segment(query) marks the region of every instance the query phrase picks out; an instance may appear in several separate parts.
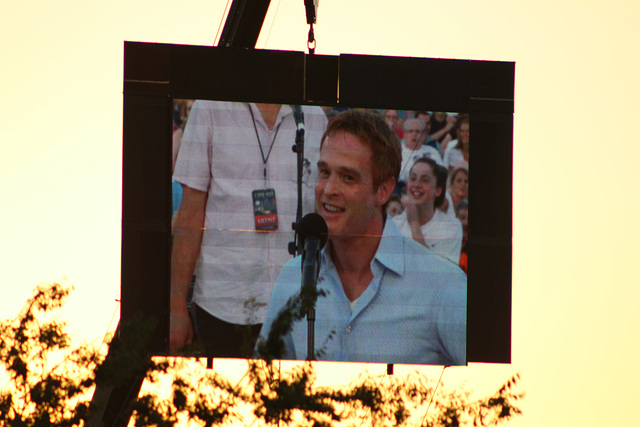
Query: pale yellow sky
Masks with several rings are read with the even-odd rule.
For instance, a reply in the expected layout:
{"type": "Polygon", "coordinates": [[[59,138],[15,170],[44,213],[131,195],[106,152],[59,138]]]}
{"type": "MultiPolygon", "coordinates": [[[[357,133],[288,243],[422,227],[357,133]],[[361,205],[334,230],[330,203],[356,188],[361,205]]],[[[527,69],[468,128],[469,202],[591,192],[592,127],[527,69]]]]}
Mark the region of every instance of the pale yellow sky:
{"type": "MultiPolygon", "coordinates": [[[[522,373],[522,388],[528,395],[522,405],[526,414],[513,422],[513,426],[628,425],[635,406],[636,386],[640,381],[640,341],[638,337],[640,290],[634,269],[640,256],[637,214],[640,177],[640,148],[634,128],[640,114],[640,34],[636,22],[640,11],[633,0],[591,1],[421,0],[321,0],[316,28],[317,54],[353,53],[404,56],[515,61],[513,284],[513,363],[509,365],[475,365],[447,370],[443,379],[449,385],[466,379],[471,389],[490,392],[515,372],[522,373]]],[[[0,177],[5,189],[0,217],[0,268],[3,278],[0,318],[12,317],[37,283],[66,278],[77,287],[66,312],[71,328],[87,340],[102,338],[119,299],[123,41],[213,45],[225,6],[225,0],[148,1],[138,0],[104,2],[63,0],[55,2],[38,0],[11,3],[3,8],[0,42],[2,57],[0,72],[3,165],[0,177]]],[[[264,28],[273,26],[268,41],[264,30],[257,47],[286,50],[305,50],[307,29],[302,0],[282,0],[274,20],[278,0],[274,0],[264,28]]],[[[323,380],[337,382],[352,373],[353,365],[319,367],[323,380]]],[[[439,369],[427,368],[437,379],[439,369]]],[[[397,374],[410,369],[396,366],[397,374]]]]}

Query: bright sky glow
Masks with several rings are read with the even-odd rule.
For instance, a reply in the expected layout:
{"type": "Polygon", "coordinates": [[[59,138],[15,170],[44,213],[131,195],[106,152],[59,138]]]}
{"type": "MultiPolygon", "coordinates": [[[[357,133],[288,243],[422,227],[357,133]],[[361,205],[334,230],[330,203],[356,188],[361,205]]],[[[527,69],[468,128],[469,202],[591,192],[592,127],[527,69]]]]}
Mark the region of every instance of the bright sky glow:
{"type": "MultiPolygon", "coordinates": [[[[640,356],[637,263],[640,256],[638,219],[640,171],[640,147],[634,129],[640,115],[640,31],[637,26],[638,6],[626,0],[604,2],[567,0],[509,1],[435,0],[321,0],[316,28],[317,54],[353,53],[403,56],[516,61],[514,155],[513,304],[513,365],[475,365],[447,370],[443,379],[449,385],[465,380],[477,392],[490,392],[516,372],[521,372],[525,414],[510,425],[521,427],[628,425],[635,412],[640,356]]],[[[225,7],[225,0],[150,1],[136,0],[104,2],[36,0],[10,3],[4,7],[0,36],[2,61],[0,86],[4,101],[0,106],[3,161],[0,177],[5,189],[0,217],[0,271],[3,275],[0,318],[13,317],[36,284],[67,278],[76,288],[65,314],[72,331],[88,340],[101,340],[118,305],[120,269],[121,176],[123,41],[212,45],[225,7]]],[[[307,29],[302,0],[282,0],[275,16],[278,0],[273,0],[258,47],[282,50],[306,50],[307,29]],[[268,41],[265,34],[273,21],[268,41]]],[[[321,383],[339,383],[356,372],[354,365],[319,367],[321,383]]],[[[233,362],[220,362],[215,367],[234,371],[233,362]]],[[[398,375],[413,367],[395,367],[398,375]]],[[[440,369],[425,368],[435,378],[440,369]]]]}

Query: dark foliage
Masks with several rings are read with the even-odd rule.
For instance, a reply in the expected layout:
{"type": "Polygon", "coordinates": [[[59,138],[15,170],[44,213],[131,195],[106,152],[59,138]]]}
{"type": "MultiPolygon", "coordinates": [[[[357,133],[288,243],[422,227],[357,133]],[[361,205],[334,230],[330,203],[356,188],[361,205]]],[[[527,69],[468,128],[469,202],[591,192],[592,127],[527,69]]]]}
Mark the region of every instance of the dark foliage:
{"type": "MultiPolygon", "coordinates": [[[[142,391],[133,404],[133,419],[136,426],[171,426],[181,423],[204,426],[225,425],[278,425],[323,427],[343,425],[400,426],[483,426],[496,425],[522,413],[516,404],[524,395],[515,391],[519,379],[517,375],[510,379],[493,395],[477,400],[470,399],[470,393],[462,388],[448,391],[420,373],[414,373],[406,377],[362,375],[350,385],[335,387],[317,387],[313,362],[301,363],[288,372],[280,372],[278,362],[250,359],[245,376],[236,385],[219,374],[206,369],[201,360],[182,358],[149,358],[145,352],[145,339],[153,326],[141,321],[126,325],[112,342],[110,356],[106,361],[89,347],[72,348],[63,323],[41,319],[60,306],[70,291],[57,284],[38,288],[17,317],[0,323],[0,373],[10,379],[0,393],[0,426],[80,426],[90,415],[90,393],[97,380],[115,385],[124,378],[141,373],[146,377],[142,391]]],[[[283,328],[300,318],[305,303],[292,301],[293,313],[283,313],[283,328]]]]}
{"type": "Polygon", "coordinates": [[[40,323],[42,318],[62,305],[71,290],[58,284],[37,287],[34,294],[27,302],[25,307],[16,318],[0,322],[0,366],[9,379],[6,386],[0,391],[0,425],[15,426],[70,426],[77,425],[87,418],[89,410],[89,399],[88,392],[95,382],[94,369],[101,359],[95,350],[87,347],[71,349],[69,336],[64,331],[66,324],[50,319],[40,323]]]}
{"type": "Polygon", "coordinates": [[[260,340],[257,345],[258,354],[263,360],[272,361],[276,359],[281,359],[284,353],[284,345],[282,337],[291,331],[294,323],[300,321],[305,318],[307,311],[310,307],[314,307],[318,297],[325,297],[325,292],[321,290],[319,291],[315,288],[305,288],[302,292],[294,295],[290,298],[279,312],[271,327],[269,334],[266,340],[260,340]]]}

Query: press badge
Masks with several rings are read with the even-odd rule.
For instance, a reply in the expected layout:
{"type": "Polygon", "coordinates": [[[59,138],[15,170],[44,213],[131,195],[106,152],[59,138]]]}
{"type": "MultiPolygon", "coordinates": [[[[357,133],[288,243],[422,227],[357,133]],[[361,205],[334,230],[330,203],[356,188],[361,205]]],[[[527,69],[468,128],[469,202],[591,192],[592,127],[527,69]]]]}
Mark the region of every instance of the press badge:
{"type": "Polygon", "coordinates": [[[259,231],[270,231],[277,230],[278,228],[277,206],[276,201],[275,190],[270,188],[265,189],[255,190],[252,193],[253,205],[255,224],[255,229],[259,231]]]}

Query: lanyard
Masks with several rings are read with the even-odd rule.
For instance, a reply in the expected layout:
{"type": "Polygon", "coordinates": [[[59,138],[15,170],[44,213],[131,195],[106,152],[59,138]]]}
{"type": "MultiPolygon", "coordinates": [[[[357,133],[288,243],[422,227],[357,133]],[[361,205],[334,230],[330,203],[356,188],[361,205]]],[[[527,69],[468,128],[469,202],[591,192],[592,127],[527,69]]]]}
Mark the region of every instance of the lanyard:
{"type": "Polygon", "coordinates": [[[249,104],[249,109],[252,119],[252,121],[256,135],[263,162],[264,167],[263,172],[264,181],[266,186],[267,180],[267,163],[269,159],[270,155],[279,131],[279,128],[282,122],[278,123],[275,129],[275,133],[272,140],[268,151],[266,157],[265,156],[259,134],[256,124],[254,115],[251,107],[249,104]]]}

